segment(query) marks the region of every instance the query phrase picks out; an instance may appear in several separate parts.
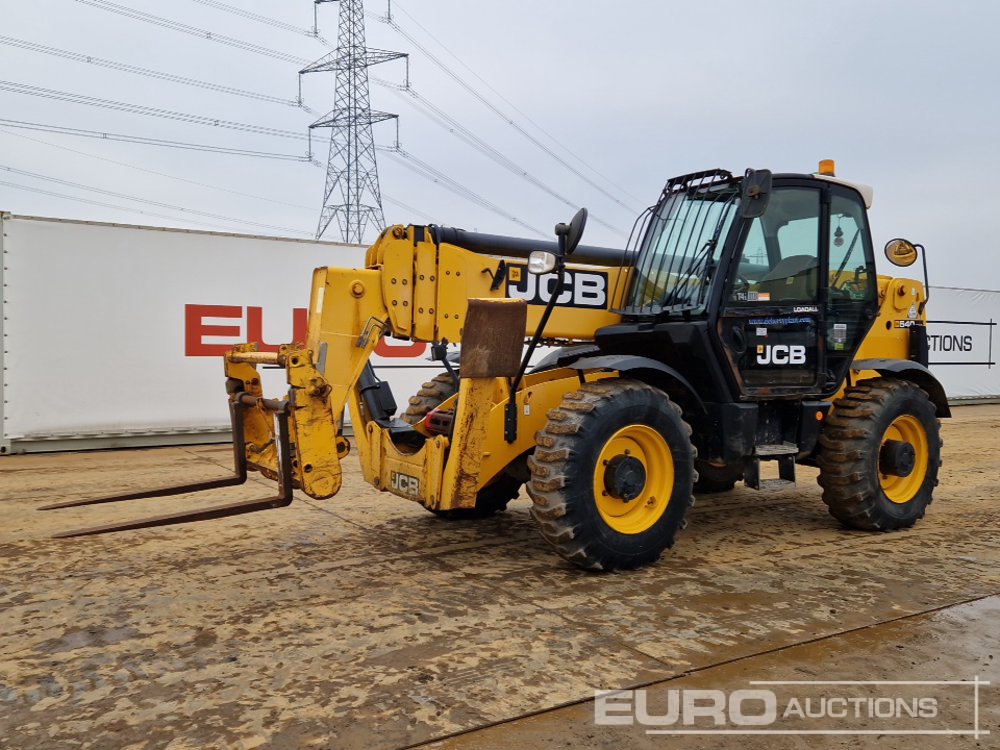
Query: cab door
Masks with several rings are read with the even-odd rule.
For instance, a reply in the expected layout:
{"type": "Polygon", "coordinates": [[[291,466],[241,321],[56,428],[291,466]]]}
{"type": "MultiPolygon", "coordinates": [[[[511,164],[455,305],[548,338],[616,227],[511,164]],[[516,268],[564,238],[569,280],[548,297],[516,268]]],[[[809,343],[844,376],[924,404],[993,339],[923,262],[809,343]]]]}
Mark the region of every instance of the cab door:
{"type": "Polygon", "coordinates": [[[825,380],[825,315],[821,300],[824,293],[823,274],[826,253],[820,252],[823,235],[823,192],[819,187],[799,186],[774,187],[765,212],[743,227],[725,289],[718,323],[720,336],[742,394],[747,397],[819,392],[825,380]]]}

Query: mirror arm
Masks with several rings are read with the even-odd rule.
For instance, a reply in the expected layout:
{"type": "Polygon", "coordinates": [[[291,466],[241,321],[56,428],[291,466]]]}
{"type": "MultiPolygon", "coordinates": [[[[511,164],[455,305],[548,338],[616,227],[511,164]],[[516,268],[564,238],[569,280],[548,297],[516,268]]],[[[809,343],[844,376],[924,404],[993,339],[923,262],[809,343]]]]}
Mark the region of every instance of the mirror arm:
{"type": "Polygon", "coordinates": [[[913,246],[919,249],[922,261],[924,277],[925,297],[919,308],[919,313],[922,314],[930,297],[930,291],[929,280],[926,261],[926,252],[924,246],[919,244],[913,246]]]}
{"type": "Polygon", "coordinates": [[[505,409],[505,439],[508,444],[515,442],[517,438],[517,423],[518,409],[516,399],[516,394],[531,357],[542,337],[545,328],[563,288],[566,269],[563,251],[565,247],[565,235],[559,235],[559,251],[556,261],[557,280],[553,291],[526,351],[523,356],[519,370],[509,388],[509,399],[505,409]]]}

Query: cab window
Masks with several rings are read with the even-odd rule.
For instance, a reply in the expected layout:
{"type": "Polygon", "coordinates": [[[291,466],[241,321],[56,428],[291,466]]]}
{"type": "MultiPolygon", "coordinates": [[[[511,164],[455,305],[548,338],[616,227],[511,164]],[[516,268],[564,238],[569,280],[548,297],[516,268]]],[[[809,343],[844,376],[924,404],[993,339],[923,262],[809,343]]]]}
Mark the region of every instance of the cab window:
{"type": "Polygon", "coordinates": [[[782,188],[774,191],[764,215],[752,221],[742,249],[729,297],[731,301],[741,303],[777,303],[794,302],[815,304],[818,298],[820,218],[820,195],[818,190],[807,188],[782,188]]]}
{"type": "Polygon", "coordinates": [[[874,290],[874,278],[869,276],[868,259],[872,253],[867,249],[868,235],[865,231],[864,208],[858,200],[835,194],[831,199],[829,256],[831,299],[842,298],[858,300],[868,298],[874,290]]]}

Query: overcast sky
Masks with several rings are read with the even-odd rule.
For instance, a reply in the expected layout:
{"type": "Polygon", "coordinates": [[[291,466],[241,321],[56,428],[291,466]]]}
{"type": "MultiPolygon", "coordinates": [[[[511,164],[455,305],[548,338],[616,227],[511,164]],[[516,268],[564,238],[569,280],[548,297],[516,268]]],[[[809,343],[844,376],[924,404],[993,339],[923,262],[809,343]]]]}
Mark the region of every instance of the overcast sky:
{"type": "MultiPolygon", "coordinates": [[[[593,212],[585,243],[621,246],[639,209],[654,201],[668,176],[711,167],[812,172],[820,158],[835,158],[839,176],[875,186],[872,222],[877,249],[894,236],[926,244],[932,284],[1000,289],[995,250],[993,197],[981,182],[1000,168],[997,86],[1000,3],[903,0],[644,2],[394,0],[394,21],[483,96],[590,180],[584,181],[479,102],[395,30],[375,18],[386,13],[385,0],[367,0],[369,46],[410,52],[412,88],[553,192],[593,212]]],[[[305,163],[171,149],[0,127],[0,183],[16,183],[46,194],[0,184],[0,209],[22,214],[308,236],[316,230],[325,169],[305,163]],[[45,193],[57,193],[107,204],[94,206],[45,193]],[[161,203],[168,207],[136,203],[123,195],[161,203]],[[215,216],[183,214],[181,206],[215,216]]],[[[299,65],[101,10],[105,0],[0,0],[0,36],[293,101],[299,65]]],[[[378,163],[388,223],[433,223],[528,237],[572,216],[574,208],[488,159],[413,106],[410,96],[373,83],[372,107],[398,113],[402,148],[501,208],[502,216],[457,196],[383,155],[378,163]]],[[[303,79],[304,102],[312,111],[117,71],[10,46],[0,46],[0,87],[24,85],[305,134],[310,123],[333,106],[333,74],[313,74],[303,79]]],[[[0,91],[0,118],[303,157],[307,142],[0,91]]],[[[312,61],[330,50],[314,38],[219,10],[197,0],[116,0],[116,4],[312,61]]],[[[225,0],[235,6],[305,29],[314,20],[311,0],[225,0]]],[[[320,34],[335,43],[338,2],[319,6],[320,34]]],[[[401,83],[404,64],[394,61],[372,69],[372,75],[401,83]]],[[[392,145],[396,128],[390,122],[376,126],[376,143],[392,145]]],[[[313,149],[325,164],[327,131],[316,131],[313,149]]]]}

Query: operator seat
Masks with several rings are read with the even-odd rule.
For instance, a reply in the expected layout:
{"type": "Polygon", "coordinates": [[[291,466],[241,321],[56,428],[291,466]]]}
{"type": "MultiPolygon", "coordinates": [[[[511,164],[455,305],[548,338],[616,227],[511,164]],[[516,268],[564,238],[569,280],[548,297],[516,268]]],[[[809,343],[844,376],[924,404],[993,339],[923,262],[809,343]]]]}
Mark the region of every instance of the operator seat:
{"type": "Polygon", "coordinates": [[[757,282],[757,291],[770,294],[771,301],[804,301],[815,302],[817,298],[818,261],[815,255],[792,255],[782,259],[764,276],[757,282]]]}

